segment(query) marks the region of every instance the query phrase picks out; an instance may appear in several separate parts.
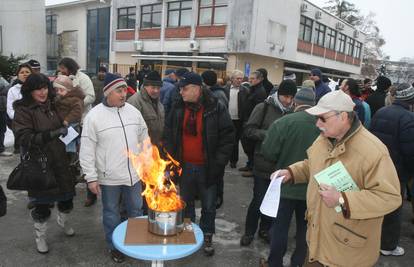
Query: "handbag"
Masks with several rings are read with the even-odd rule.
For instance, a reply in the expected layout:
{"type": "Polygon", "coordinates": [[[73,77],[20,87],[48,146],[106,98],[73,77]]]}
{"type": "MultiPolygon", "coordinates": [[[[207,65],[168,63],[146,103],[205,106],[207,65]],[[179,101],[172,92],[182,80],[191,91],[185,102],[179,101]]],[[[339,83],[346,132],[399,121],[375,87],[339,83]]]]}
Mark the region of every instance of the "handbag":
{"type": "Polygon", "coordinates": [[[24,153],[18,166],[13,170],[9,176],[7,183],[7,188],[11,190],[38,191],[41,191],[49,189],[57,186],[55,176],[51,168],[46,154],[39,148],[34,149],[30,149],[24,153]]]}
{"type": "Polygon", "coordinates": [[[1,185],[0,186],[0,217],[4,216],[5,214],[6,216],[7,208],[7,199],[5,194],[1,185]]]}

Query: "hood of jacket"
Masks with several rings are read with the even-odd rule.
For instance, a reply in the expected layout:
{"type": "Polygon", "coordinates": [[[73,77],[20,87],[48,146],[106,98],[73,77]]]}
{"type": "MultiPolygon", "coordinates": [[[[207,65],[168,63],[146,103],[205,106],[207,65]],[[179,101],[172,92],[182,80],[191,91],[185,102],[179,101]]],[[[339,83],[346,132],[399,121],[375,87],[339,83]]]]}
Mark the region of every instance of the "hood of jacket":
{"type": "Polygon", "coordinates": [[[167,82],[172,84],[175,85],[176,81],[168,77],[165,77],[163,80],[163,82],[167,82]]]}

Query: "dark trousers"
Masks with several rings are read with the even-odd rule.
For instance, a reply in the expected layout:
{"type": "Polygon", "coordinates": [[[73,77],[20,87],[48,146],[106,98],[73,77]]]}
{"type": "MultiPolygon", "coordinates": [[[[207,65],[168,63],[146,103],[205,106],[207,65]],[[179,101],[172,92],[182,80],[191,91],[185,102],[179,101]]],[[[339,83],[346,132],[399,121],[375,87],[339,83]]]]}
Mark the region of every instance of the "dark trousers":
{"type": "Polygon", "coordinates": [[[207,187],[206,178],[206,171],[204,165],[197,165],[189,163],[184,163],[182,176],[180,178],[180,192],[182,199],[186,202],[185,217],[189,218],[195,223],[195,206],[194,201],[197,194],[201,202],[201,210],[200,227],[204,234],[208,233],[215,234],[216,201],[217,195],[217,185],[215,184],[207,187]]]}
{"type": "Polygon", "coordinates": [[[307,224],[305,218],[306,204],[306,200],[297,200],[281,198],[280,200],[278,214],[272,225],[271,231],[270,248],[270,254],[268,260],[269,266],[276,267],[283,267],[283,256],[285,255],[287,248],[289,228],[293,213],[295,211],[296,223],[296,245],[295,250],[291,257],[291,266],[303,266],[307,251],[306,236],[307,224]]]}
{"type": "MultiPolygon", "coordinates": [[[[402,206],[388,214],[384,216],[382,227],[381,242],[381,249],[390,251],[395,249],[399,242],[401,230],[402,216],[402,206]]],[[[400,183],[401,189],[401,195],[404,196],[405,187],[405,183],[400,183]]]]}
{"type": "Polygon", "coordinates": [[[4,151],[5,150],[4,143],[5,135],[7,128],[7,114],[5,111],[1,111],[0,114],[0,153],[4,151]]]}
{"type": "Polygon", "coordinates": [[[266,232],[270,229],[271,223],[271,218],[260,213],[260,206],[262,202],[270,182],[270,179],[265,179],[255,176],[254,177],[253,197],[250,203],[246,217],[245,230],[245,235],[249,235],[251,236],[255,234],[260,220],[259,231],[266,231],[266,232]]]}
{"type": "MultiPolygon", "coordinates": [[[[41,223],[46,221],[50,216],[51,212],[50,208],[50,204],[34,204],[34,207],[32,211],[31,210],[31,215],[32,217],[35,222],[39,222],[41,223]]],[[[58,201],[57,206],[59,211],[63,213],[69,213],[73,208],[73,200],[72,198],[64,201],[58,201]]]]}
{"type": "Polygon", "coordinates": [[[234,145],[230,160],[230,163],[237,163],[239,156],[239,142],[241,138],[243,131],[242,121],[240,120],[232,120],[233,124],[235,128],[235,138],[234,145]]]}

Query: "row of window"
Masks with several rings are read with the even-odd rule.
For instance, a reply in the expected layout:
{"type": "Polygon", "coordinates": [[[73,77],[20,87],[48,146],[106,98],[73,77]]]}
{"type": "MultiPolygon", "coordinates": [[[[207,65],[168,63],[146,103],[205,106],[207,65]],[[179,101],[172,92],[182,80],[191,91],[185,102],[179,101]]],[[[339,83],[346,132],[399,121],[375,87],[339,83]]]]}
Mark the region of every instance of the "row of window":
{"type": "MultiPolygon", "coordinates": [[[[198,25],[209,25],[226,24],[226,17],[228,2],[228,0],[199,0],[198,25]]],[[[167,27],[174,27],[191,26],[193,13],[193,0],[180,0],[182,1],[167,2],[167,27]]],[[[161,27],[162,8],[162,4],[152,4],[148,5],[144,5],[140,7],[140,29],[151,28],[157,28],[161,27]]],[[[128,7],[124,8],[118,8],[118,29],[134,29],[136,22],[136,7],[128,7]]]]}
{"type": "Polygon", "coordinates": [[[323,47],[357,58],[361,58],[362,43],[325,25],[318,22],[315,22],[311,19],[301,15],[300,24],[299,39],[308,42],[312,42],[317,45],[323,47]]]}

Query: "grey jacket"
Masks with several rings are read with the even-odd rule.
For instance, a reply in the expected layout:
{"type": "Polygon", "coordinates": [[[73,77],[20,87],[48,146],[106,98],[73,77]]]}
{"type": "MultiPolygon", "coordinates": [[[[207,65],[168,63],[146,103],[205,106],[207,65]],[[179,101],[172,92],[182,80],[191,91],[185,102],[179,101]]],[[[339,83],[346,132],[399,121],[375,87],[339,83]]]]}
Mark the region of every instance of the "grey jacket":
{"type": "Polygon", "coordinates": [[[159,99],[153,100],[148,94],[144,87],[141,90],[130,97],[127,102],[136,108],[140,111],[143,117],[148,128],[148,132],[150,137],[153,144],[158,145],[162,141],[164,126],[165,116],[164,112],[164,108],[159,99]]]}

